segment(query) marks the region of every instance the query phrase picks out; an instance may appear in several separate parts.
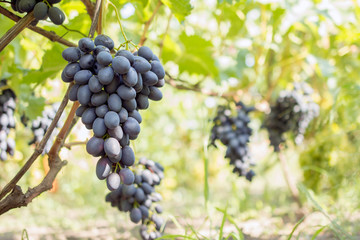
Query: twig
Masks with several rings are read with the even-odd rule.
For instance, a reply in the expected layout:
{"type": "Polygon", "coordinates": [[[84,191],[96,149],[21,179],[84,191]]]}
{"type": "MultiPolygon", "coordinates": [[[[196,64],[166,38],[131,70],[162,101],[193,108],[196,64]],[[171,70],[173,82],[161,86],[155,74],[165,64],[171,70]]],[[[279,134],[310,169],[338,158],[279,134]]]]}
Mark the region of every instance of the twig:
{"type": "Polygon", "coordinates": [[[58,156],[56,158],[47,174],[41,182],[41,183],[34,188],[29,188],[25,194],[22,192],[21,187],[16,185],[11,193],[4,199],[0,203],[0,215],[1,215],[14,208],[18,208],[20,207],[27,206],[34,198],[38,196],[42,193],[52,188],[52,184],[56,177],[58,173],[67,163],[67,161],[62,161],[58,156]]]}
{"type": "Polygon", "coordinates": [[[92,38],[94,37],[95,31],[97,27],[98,23],[101,10],[102,0],[97,0],[96,3],[94,13],[94,17],[92,19],[92,23],[89,33],[89,37],[92,38]]]}
{"type": "Polygon", "coordinates": [[[75,142],[65,143],[64,146],[65,147],[69,149],[71,149],[73,145],[74,146],[80,145],[84,145],[88,142],[86,141],[77,141],[79,142],[75,142]]]}
{"type": "Polygon", "coordinates": [[[35,20],[33,12],[30,12],[23,18],[19,21],[3,35],[0,39],[0,52],[19,34],[34,20],[35,20]]]}
{"type": "Polygon", "coordinates": [[[141,46],[145,43],[146,39],[146,34],[150,26],[150,25],[158,11],[162,4],[161,0],[158,0],[158,1],[157,5],[148,21],[146,21],[144,28],[144,30],[141,37],[139,44],[139,46],[141,46]]]}
{"type": "MultiPolygon", "coordinates": [[[[64,39],[58,35],[53,32],[47,31],[39,27],[28,25],[27,28],[45,37],[54,42],[58,42],[66,46],[71,47],[75,47],[78,46],[73,43],[64,39]]],[[[0,6],[0,14],[1,14],[16,22],[20,21],[22,18],[4,8],[0,6]]]]}
{"type": "Polygon", "coordinates": [[[72,122],[75,116],[75,113],[80,104],[77,100],[76,102],[74,102],[69,114],[63,126],[57,136],[48,154],[49,156],[49,166],[51,166],[53,160],[55,159],[54,156],[58,154],[68,132],[68,130],[72,124],[72,122]]]}
{"type": "Polygon", "coordinates": [[[165,31],[163,35],[160,43],[159,46],[160,50],[159,48],[159,53],[158,57],[161,58],[163,47],[165,39],[170,27],[170,23],[172,18],[172,13],[170,13],[165,31]]]}
{"type": "Polygon", "coordinates": [[[293,199],[298,204],[299,208],[302,208],[302,203],[300,200],[299,196],[299,192],[296,186],[294,179],[290,176],[290,172],[288,164],[284,156],[281,152],[278,152],[277,154],[280,162],[281,168],[283,172],[284,177],[289,189],[293,199]]]}
{"type": "Polygon", "coordinates": [[[204,95],[210,96],[223,98],[228,100],[233,98],[237,93],[231,93],[231,92],[220,94],[222,93],[212,92],[212,91],[201,88],[195,85],[185,85],[186,81],[180,79],[176,79],[171,76],[170,75],[170,74],[166,72],[166,74],[168,77],[166,81],[166,83],[175,88],[181,90],[186,90],[200,93],[204,95]],[[184,82],[184,84],[180,84],[178,83],[179,81],[182,82],[184,82]]]}
{"type": "MultiPolygon", "coordinates": [[[[66,137],[76,122],[74,118],[76,110],[79,105],[79,101],[74,103],[64,125],[58,135],[49,153],[49,164],[50,170],[39,185],[32,189],[31,188],[24,194],[19,186],[16,185],[17,183],[28,170],[37,158],[43,152],[44,147],[56,125],[62,113],[68,102],[68,94],[74,83],[71,83],[69,86],[61,104],[55,116],[44,137],[40,142],[35,151],[29,159],[16,175],[5,187],[0,194],[0,199],[4,200],[0,202],[0,215],[14,208],[25,206],[32,201],[32,200],[43,192],[51,189],[53,181],[55,180],[57,174],[67,162],[60,159],[58,155],[59,152],[64,143],[66,137]],[[3,198],[12,190],[14,190],[4,199],[3,198]]],[[[94,19],[89,32],[90,37],[94,36],[95,29],[98,22],[99,12],[102,0],[97,0],[94,19]]]]}
{"type": "Polygon", "coordinates": [[[59,25],[68,31],[71,32],[75,32],[83,36],[84,37],[86,37],[86,35],[80,31],[75,29],[70,29],[64,25],[59,25]]]}
{"type": "Polygon", "coordinates": [[[37,146],[34,152],[30,157],[25,164],[19,171],[15,176],[2,190],[0,194],[0,199],[3,199],[5,195],[11,191],[15,187],[17,183],[29,169],[33,163],[34,163],[37,158],[43,151],[45,145],[57,124],[59,120],[61,115],[65,108],[68,102],[68,95],[69,91],[73,84],[74,83],[71,83],[68,88],[66,93],[56,114],[53,120],[45,134],[43,138],[37,146]]]}

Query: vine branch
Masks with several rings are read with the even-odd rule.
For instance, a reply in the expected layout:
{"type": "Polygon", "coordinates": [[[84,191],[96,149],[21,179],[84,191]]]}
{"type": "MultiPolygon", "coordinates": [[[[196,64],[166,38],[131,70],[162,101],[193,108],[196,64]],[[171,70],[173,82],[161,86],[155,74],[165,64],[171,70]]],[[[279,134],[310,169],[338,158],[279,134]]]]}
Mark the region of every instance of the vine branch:
{"type": "MultiPolygon", "coordinates": [[[[75,116],[76,109],[80,106],[79,102],[74,102],[71,110],[62,128],[57,136],[53,145],[48,155],[49,157],[49,165],[50,169],[40,184],[33,188],[29,188],[27,192],[23,193],[20,186],[16,185],[18,182],[30,168],[37,158],[43,151],[45,145],[58,122],[68,102],[68,95],[70,90],[74,83],[72,82],[69,86],[57,112],[47,131],[33,153],[25,164],[8,184],[3,189],[0,194],[0,199],[3,199],[0,203],[0,215],[5,213],[11,209],[26,206],[36,197],[42,193],[52,188],[52,185],[58,173],[67,163],[67,161],[62,161],[59,156],[59,152],[64,144],[66,138],[75,124],[77,120],[75,116]]],[[[93,21],[89,33],[89,37],[93,37],[98,21],[102,0],[97,0],[95,10],[93,21]]],[[[33,18],[33,14],[29,15],[33,18]]]]}
{"type": "Polygon", "coordinates": [[[35,20],[33,12],[29,12],[25,17],[20,20],[11,28],[0,38],[0,52],[19,34],[34,20],[35,20]]]}
{"type": "Polygon", "coordinates": [[[170,74],[166,72],[166,76],[168,76],[166,83],[175,88],[179,90],[186,90],[200,93],[207,96],[210,96],[223,98],[228,100],[233,98],[233,97],[236,93],[229,92],[221,94],[222,93],[215,92],[201,88],[197,85],[193,85],[187,84],[187,82],[183,80],[174,78],[170,74]],[[181,82],[182,82],[182,84],[178,83],[181,82]]]}
{"type": "Polygon", "coordinates": [[[145,22],[144,30],[140,39],[139,46],[142,46],[145,42],[147,38],[146,37],[147,32],[150,26],[150,25],[158,11],[162,4],[161,0],[158,0],[158,2],[154,10],[152,15],[151,16],[148,20],[148,21],[145,22]]]}
{"type": "MultiPolygon", "coordinates": [[[[59,42],[59,43],[69,47],[76,47],[76,44],[73,43],[65,39],[53,32],[47,31],[39,27],[28,25],[27,28],[45,37],[54,42],[59,42]]],[[[22,18],[15,14],[0,6],[0,14],[1,14],[12,20],[16,22],[20,21],[22,18]]]]}
{"type": "Polygon", "coordinates": [[[94,11],[94,17],[92,19],[92,24],[90,28],[89,35],[90,38],[93,38],[95,33],[95,31],[97,27],[101,10],[102,0],[97,0],[96,3],[94,11]]]}
{"type": "MultiPolygon", "coordinates": [[[[30,157],[25,164],[19,171],[15,176],[2,190],[0,194],[0,199],[3,199],[6,195],[8,193],[15,188],[15,187],[18,182],[29,169],[35,161],[39,155],[43,152],[45,144],[46,144],[56,126],[58,121],[59,121],[60,117],[64,110],[68,102],[68,94],[73,84],[74,83],[70,84],[65,95],[55,116],[44,136],[43,138],[37,146],[34,152],[30,157]]],[[[1,201],[0,203],[0,204],[4,201],[1,201]]]]}

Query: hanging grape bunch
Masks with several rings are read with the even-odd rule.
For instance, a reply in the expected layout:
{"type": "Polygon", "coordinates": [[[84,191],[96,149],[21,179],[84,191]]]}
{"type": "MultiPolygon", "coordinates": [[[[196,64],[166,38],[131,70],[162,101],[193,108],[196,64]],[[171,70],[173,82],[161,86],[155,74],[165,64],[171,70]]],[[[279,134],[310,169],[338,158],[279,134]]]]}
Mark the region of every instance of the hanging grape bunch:
{"type": "MultiPolygon", "coordinates": [[[[46,107],[42,113],[42,116],[38,116],[36,119],[31,122],[31,129],[33,133],[34,137],[33,138],[29,143],[29,145],[34,144],[38,144],[43,138],[45,134],[51,123],[55,117],[57,111],[60,105],[59,103],[54,103],[51,107],[47,108],[46,107]]],[[[59,120],[56,126],[56,127],[52,133],[45,146],[42,154],[48,154],[52,146],[54,139],[57,134],[58,130],[57,129],[61,127],[60,121],[59,120]]]]}
{"type": "Polygon", "coordinates": [[[81,105],[76,112],[86,127],[93,130],[94,135],[88,142],[86,148],[88,153],[96,157],[101,157],[97,166],[98,178],[106,179],[108,188],[112,191],[118,189],[121,182],[126,185],[131,185],[134,181],[134,175],[130,168],[135,162],[135,155],[130,145],[130,140],[134,140],[139,136],[142,118],[138,110],[149,108],[149,99],[157,101],[162,100],[162,94],[159,88],[164,85],[165,71],[159,60],[148,47],[143,46],[134,54],[126,50],[118,50],[114,57],[111,53],[114,47],[113,39],[105,35],[98,35],[93,42],[90,38],[82,38],[79,42],[78,47],[71,47],[64,50],[62,55],[69,63],[62,72],[62,78],[64,82],[75,82],[69,93],[69,99],[73,101],[78,100],[81,105]]]}
{"type": "Polygon", "coordinates": [[[61,2],[61,0],[11,0],[11,5],[14,11],[21,13],[27,12],[28,13],[32,11],[33,11],[35,19],[39,21],[42,20],[46,20],[48,16],[52,22],[57,25],[61,25],[64,21],[65,19],[65,15],[62,10],[61,10],[57,7],[53,6],[53,5],[61,2]]]}
{"type": "MultiPolygon", "coordinates": [[[[4,162],[7,158],[7,154],[13,156],[15,151],[15,140],[8,137],[11,128],[15,129],[15,124],[14,113],[16,105],[16,98],[15,94],[11,89],[7,88],[1,92],[0,99],[0,159],[4,162]]],[[[0,81],[0,88],[6,86],[7,84],[6,80],[4,79],[0,81]]]]}
{"type": "Polygon", "coordinates": [[[266,118],[263,125],[267,129],[269,134],[270,144],[274,147],[274,151],[276,152],[280,151],[280,144],[286,142],[284,135],[287,132],[293,132],[295,136],[295,143],[298,144],[302,143],[306,129],[312,120],[319,115],[319,107],[313,100],[311,96],[313,92],[312,88],[308,85],[304,83],[296,83],[292,91],[285,90],[280,92],[280,95],[276,101],[275,105],[271,107],[271,112],[266,118]]]}
{"type": "Polygon", "coordinates": [[[117,207],[120,211],[129,212],[131,221],[135,223],[143,222],[140,228],[140,236],[145,240],[155,239],[161,237],[160,230],[164,222],[162,218],[158,214],[162,214],[162,207],[156,203],[162,200],[161,194],[155,192],[155,186],[160,184],[161,181],[164,177],[164,168],[158,163],[145,158],[141,158],[135,172],[135,180],[134,184],[130,185],[121,184],[119,188],[107,194],[106,201],[111,203],[112,207],[117,207]]]}
{"type": "Polygon", "coordinates": [[[236,173],[240,176],[245,176],[247,180],[251,181],[256,174],[249,168],[254,165],[249,155],[249,150],[247,144],[252,133],[252,129],[247,126],[250,120],[248,113],[255,109],[252,107],[247,107],[241,102],[236,103],[237,107],[237,116],[232,116],[231,110],[227,107],[223,106],[219,106],[216,117],[213,120],[214,125],[211,131],[210,141],[210,145],[216,146],[215,142],[218,138],[227,148],[225,158],[229,158],[231,163],[234,167],[233,172],[236,173]]]}

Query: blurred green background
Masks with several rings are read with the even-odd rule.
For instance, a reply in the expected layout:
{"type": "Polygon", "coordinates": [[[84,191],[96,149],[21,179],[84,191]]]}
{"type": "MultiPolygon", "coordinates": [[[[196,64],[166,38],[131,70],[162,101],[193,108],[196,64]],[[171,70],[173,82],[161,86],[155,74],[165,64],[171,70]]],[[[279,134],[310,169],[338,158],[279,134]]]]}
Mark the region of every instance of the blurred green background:
{"type": "MultiPolygon", "coordinates": [[[[177,1],[165,0],[150,25],[145,44],[158,54],[168,73],[175,78],[163,88],[164,97],[161,102],[152,102],[149,109],[141,112],[144,119],[140,136],[134,143],[137,158],[144,156],[161,163],[165,168],[165,178],[158,190],[163,196],[164,216],[168,221],[167,234],[180,234],[192,239],[223,239],[234,233],[233,239],[340,239],[360,239],[359,181],[360,147],[360,85],[359,72],[360,2],[356,0],[270,0],[254,1],[211,0],[177,1]],[[310,124],[303,145],[295,146],[290,135],[283,154],[290,166],[292,176],[298,184],[305,211],[304,218],[299,217],[297,205],[293,202],[282,173],[277,156],[269,145],[267,132],[261,128],[264,117],[282,90],[291,88],[293,82],[306,82],[314,88],[314,99],[320,106],[321,114],[310,124]],[[251,183],[232,174],[225,156],[225,146],[207,149],[209,135],[217,105],[226,104],[228,100],[223,95],[257,107],[260,111],[252,113],[250,126],[254,129],[249,148],[257,165],[254,169],[257,175],[251,183]],[[173,86],[185,86],[194,90],[182,90],[173,86]]],[[[0,217],[0,239],[21,239],[23,228],[27,231],[29,239],[138,239],[138,226],[131,223],[128,214],[122,213],[105,202],[106,184],[95,177],[96,160],[86,153],[84,144],[60,151],[62,159],[68,160],[68,164],[57,177],[57,188],[55,192],[46,192],[36,199],[26,208],[14,209],[0,217]]],[[[17,128],[11,135],[16,138],[17,149],[15,156],[1,163],[0,186],[5,186],[35,148],[27,144],[32,138],[31,131],[20,124],[20,116],[24,113],[32,119],[41,114],[44,106],[61,100],[67,87],[61,80],[60,73],[66,63],[60,55],[65,47],[26,29],[1,53],[0,78],[6,78],[18,97],[17,128]]],[[[77,0],[63,0],[60,5],[67,15],[66,28],[43,21],[37,25],[75,43],[89,32],[91,21],[82,2],[77,0]]],[[[143,31],[144,23],[151,17],[158,0],[113,1],[120,12],[122,25],[129,39],[138,44],[143,31]]],[[[113,7],[105,4],[102,21],[104,34],[109,35],[119,46],[123,40],[113,7]]],[[[44,159],[40,158],[20,182],[23,189],[39,183],[44,175],[44,159]]],[[[79,121],[66,142],[84,141],[92,136],[79,121]]],[[[15,24],[1,14],[0,36],[15,24]]],[[[7,3],[0,3],[3,7],[10,9],[7,3]]]]}

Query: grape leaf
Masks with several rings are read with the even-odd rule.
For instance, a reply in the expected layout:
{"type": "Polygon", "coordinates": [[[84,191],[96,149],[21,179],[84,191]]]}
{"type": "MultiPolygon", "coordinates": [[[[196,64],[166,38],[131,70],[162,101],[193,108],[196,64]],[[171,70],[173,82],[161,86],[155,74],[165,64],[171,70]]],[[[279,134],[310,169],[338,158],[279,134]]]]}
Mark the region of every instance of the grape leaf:
{"type": "Polygon", "coordinates": [[[47,78],[51,78],[56,76],[59,71],[64,68],[64,67],[67,63],[66,61],[62,59],[61,55],[64,48],[59,44],[54,44],[52,48],[46,51],[42,59],[42,65],[40,69],[36,70],[32,70],[25,76],[24,77],[23,82],[27,84],[33,83],[37,83],[37,84],[45,82],[47,78]]]}
{"type": "Polygon", "coordinates": [[[162,0],[163,3],[170,8],[172,12],[179,21],[182,22],[185,18],[187,16],[191,13],[191,11],[193,8],[190,3],[190,0],[162,0]]]}
{"type": "Polygon", "coordinates": [[[18,111],[21,115],[23,113],[31,120],[36,118],[36,117],[41,115],[45,105],[45,98],[43,97],[38,97],[33,94],[33,90],[30,86],[25,84],[20,84],[19,89],[15,89],[15,93],[16,93],[19,99],[19,105],[18,103],[19,108],[18,111]]]}
{"type": "Polygon", "coordinates": [[[180,71],[187,71],[190,73],[195,73],[204,75],[208,75],[217,76],[218,74],[218,69],[215,63],[215,61],[212,55],[212,51],[213,47],[211,41],[206,40],[197,35],[188,36],[184,33],[180,36],[180,40],[185,48],[180,58],[178,63],[179,65],[180,71]]]}

